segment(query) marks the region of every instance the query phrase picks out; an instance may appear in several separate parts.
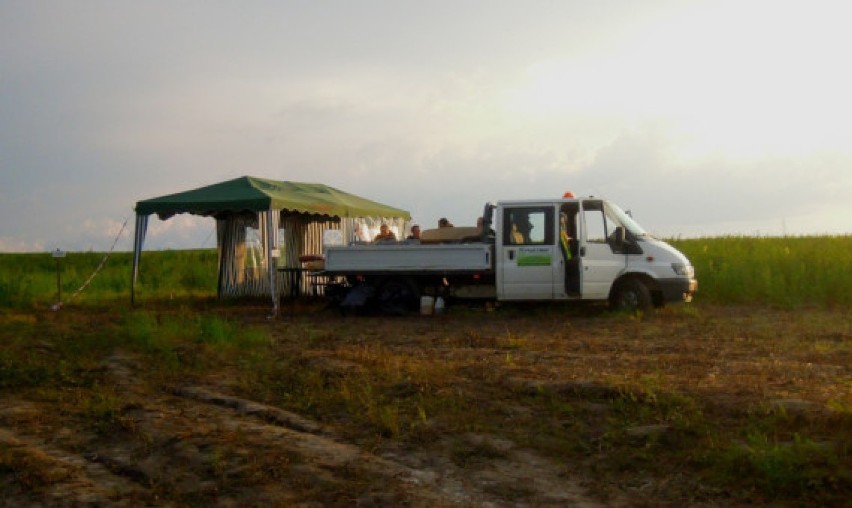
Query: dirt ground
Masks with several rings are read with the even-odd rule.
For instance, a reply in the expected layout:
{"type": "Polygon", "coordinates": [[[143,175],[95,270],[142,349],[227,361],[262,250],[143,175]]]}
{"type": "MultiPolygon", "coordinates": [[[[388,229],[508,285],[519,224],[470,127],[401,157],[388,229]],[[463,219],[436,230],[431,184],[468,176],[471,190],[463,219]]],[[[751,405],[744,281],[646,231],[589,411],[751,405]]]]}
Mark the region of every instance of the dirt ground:
{"type": "MultiPolygon", "coordinates": [[[[257,386],[247,382],[246,364],[224,362],[218,369],[196,369],[184,378],[156,374],[147,357],[129,348],[115,348],[97,362],[102,399],[70,386],[56,394],[35,390],[0,390],[0,451],[5,455],[0,475],[1,506],[87,505],[106,506],[166,505],[263,506],[719,506],[787,503],[783,498],[726,492],[697,475],[690,459],[665,454],[658,468],[639,452],[680,440],[665,436],[699,426],[674,415],[625,417],[619,402],[634,386],[643,397],[664,392],[687,394],[701,406],[702,425],[750,418],[755,408],[783,407],[783,414],[795,414],[803,430],[849,424],[852,378],[852,324],[844,312],[706,308],[693,312],[674,310],[640,319],[589,309],[567,312],[517,307],[490,312],[475,308],[451,309],[443,316],[394,318],[341,316],[324,308],[291,306],[273,321],[256,309],[223,309],[223,315],[268,332],[277,360],[299,368],[302,381],[316,374],[328,390],[357,392],[350,405],[333,412],[326,400],[291,400],[283,374],[266,377],[279,383],[257,386]],[[635,470],[618,464],[619,445],[646,463],[635,470]],[[376,412],[374,427],[365,426],[366,416],[349,422],[344,415],[360,409],[376,412]],[[88,409],[86,422],[72,409],[85,399],[88,409]],[[406,420],[407,403],[424,413],[406,420]],[[365,400],[373,389],[380,404],[365,400]],[[91,414],[99,415],[104,425],[92,424],[91,414]]],[[[48,337],[32,351],[49,355],[56,337],[48,337]]],[[[847,450],[849,442],[828,442],[826,446],[847,450]]],[[[848,477],[831,487],[842,493],[848,477]]],[[[179,354],[202,354],[192,348],[179,354]]],[[[846,440],[848,429],[835,439],[846,440]]]]}

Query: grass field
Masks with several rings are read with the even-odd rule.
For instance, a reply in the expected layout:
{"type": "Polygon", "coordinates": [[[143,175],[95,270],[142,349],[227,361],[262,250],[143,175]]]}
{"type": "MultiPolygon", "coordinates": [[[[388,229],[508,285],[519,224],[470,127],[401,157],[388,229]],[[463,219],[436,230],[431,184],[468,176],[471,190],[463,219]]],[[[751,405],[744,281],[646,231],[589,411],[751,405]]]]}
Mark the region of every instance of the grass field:
{"type": "MultiPolygon", "coordinates": [[[[789,308],[803,305],[852,306],[852,236],[829,237],[801,237],[767,238],[732,237],[674,240],[669,241],[688,256],[695,267],[699,285],[698,302],[717,304],[753,304],[781,306],[789,308]]],[[[138,293],[141,299],[151,298],[216,295],[216,250],[147,252],[143,254],[139,278],[138,293]]],[[[56,260],[46,253],[36,254],[0,254],[0,306],[36,306],[54,303],[57,295],[56,260]]],[[[114,253],[88,287],[72,300],[83,303],[95,303],[129,297],[131,253],[114,253]]],[[[102,253],[69,253],[60,266],[62,296],[66,299],[82,286],[104,258],[102,253]]]]}
{"type": "Polygon", "coordinates": [[[694,264],[700,283],[699,299],[718,304],[765,304],[782,306],[790,308],[803,305],[848,306],[852,303],[852,236],[834,237],[801,237],[767,238],[732,237],[672,241],[694,264]]]}
{"type": "MultiPolygon", "coordinates": [[[[453,306],[442,317],[346,317],[318,302],[287,302],[278,319],[268,321],[265,303],[215,301],[215,251],[145,252],[140,290],[143,305],[132,309],[128,303],[129,255],[117,253],[87,288],[58,312],[49,310],[56,297],[55,261],[46,254],[0,255],[0,491],[6,504],[231,504],[235,505],[502,506],[845,506],[852,493],[852,322],[850,315],[850,237],[804,239],[725,238],[676,241],[696,266],[700,292],[694,303],[639,316],[612,313],[598,306],[504,305],[491,312],[477,306],[453,306]]],[[[72,295],[101,261],[102,254],[70,254],[63,264],[63,295],[72,295]]]]}

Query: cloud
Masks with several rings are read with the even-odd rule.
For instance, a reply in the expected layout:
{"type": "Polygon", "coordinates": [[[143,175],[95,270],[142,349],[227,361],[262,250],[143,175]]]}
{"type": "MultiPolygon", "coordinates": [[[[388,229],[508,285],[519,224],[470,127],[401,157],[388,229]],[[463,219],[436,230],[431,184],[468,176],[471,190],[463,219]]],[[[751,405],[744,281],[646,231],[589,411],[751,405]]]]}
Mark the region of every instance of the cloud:
{"type": "Polygon", "coordinates": [[[47,250],[43,242],[22,239],[18,237],[0,237],[0,252],[14,253],[37,252],[43,252],[47,250]]]}
{"type": "Polygon", "coordinates": [[[215,234],[216,223],[213,218],[196,216],[185,214],[179,214],[165,221],[161,221],[154,216],[149,220],[144,249],[149,250],[191,248],[211,248],[216,246],[216,238],[215,234]]]}
{"type": "Polygon", "coordinates": [[[837,174],[837,168],[852,165],[852,156],[832,154],[804,156],[760,156],[748,159],[729,159],[722,153],[713,157],[683,158],[681,148],[684,140],[665,126],[654,124],[624,132],[610,144],[600,149],[593,163],[577,175],[578,182],[593,192],[610,198],[640,213],[639,218],[647,228],[672,234],[721,234],[770,229],[778,234],[784,233],[783,222],[795,222],[798,228],[786,232],[805,234],[809,227],[822,232],[845,232],[849,221],[832,221],[809,225],[798,218],[813,215],[815,210],[832,210],[834,215],[851,212],[844,189],[852,189],[852,174],[837,174]]]}

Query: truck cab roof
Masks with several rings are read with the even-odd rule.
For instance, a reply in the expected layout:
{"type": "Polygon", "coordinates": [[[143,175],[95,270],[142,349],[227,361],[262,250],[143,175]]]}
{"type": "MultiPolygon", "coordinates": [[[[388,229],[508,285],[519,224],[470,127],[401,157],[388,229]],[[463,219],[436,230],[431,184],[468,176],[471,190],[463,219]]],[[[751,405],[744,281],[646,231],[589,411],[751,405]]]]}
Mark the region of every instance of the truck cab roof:
{"type": "Polygon", "coordinates": [[[561,203],[575,203],[582,200],[591,199],[601,200],[605,201],[605,199],[592,196],[584,196],[586,197],[564,198],[542,199],[514,200],[502,200],[497,202],[497,206],[510,205],[539,205],[561,203]]]}

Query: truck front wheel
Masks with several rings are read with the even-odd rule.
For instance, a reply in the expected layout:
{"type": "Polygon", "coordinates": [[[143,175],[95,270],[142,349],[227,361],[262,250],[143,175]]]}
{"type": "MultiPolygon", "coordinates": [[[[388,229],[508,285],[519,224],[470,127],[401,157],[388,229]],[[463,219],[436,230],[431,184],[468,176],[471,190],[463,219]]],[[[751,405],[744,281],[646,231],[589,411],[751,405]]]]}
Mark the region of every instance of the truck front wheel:
{"type": "Polygon", "coordinates": [[[610,305],[614,310],[625,311],[647,311],[652,308],[653,302],[650,290],[647,285],[637,278],[628,278],[619,282],[613,289],[610,296],[610,305]]]}
{"type": "Polygon", "coordinates": [[[408,277],[395,277],[384,280],[379,286],[376,295],[376,301],[379,311],[384,314],[393,315],[401,315],[408,311],[414,310],[418,307],[419,292],[415,284],[408,277]]]}

